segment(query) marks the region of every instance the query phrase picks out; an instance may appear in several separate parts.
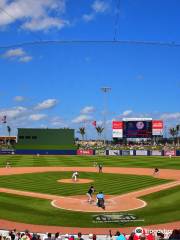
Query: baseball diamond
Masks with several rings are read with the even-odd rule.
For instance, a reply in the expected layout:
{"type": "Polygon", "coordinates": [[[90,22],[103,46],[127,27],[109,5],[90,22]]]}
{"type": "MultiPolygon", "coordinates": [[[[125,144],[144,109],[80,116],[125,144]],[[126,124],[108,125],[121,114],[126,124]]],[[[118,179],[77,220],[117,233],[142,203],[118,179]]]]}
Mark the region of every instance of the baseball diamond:
{"type": "MultiPolygon", "coordinates": [[[[130,213],[134,214],[137,220],[133,222],[121,223],[122,227],[128,227],[142,225],[162,224],[179,221],[179,215],[176,205],[179,200],[180,170],[172,169],[166,169],[166,163],[164,158],[154,157],[154,161],[158,161],[160,166],[165,165],[160,170],[160,175],[153,177],[153,168],[134,168],[134,160],[130,157],[117,158],[115,161],[112,157],[99,157],[104,166],[103,173],[99,174],[97,168],[91,167],[96,157],[91,157],[65,156],[61,157],[57,156],[42,156],[38,157],[32,156],[9,156],[12,166],[11,168],[0,168],[0,194],[1,198],[0,203],[1,217],[4,224],[17,226],[23,221],[26,227],[34,232],[34,227],[41,229],[43,225],[51,226],[57,229],[71,227],[76,227],[85,229],[89,227],[97,228],[97,231],[104,231],[99,229],[103,224],[92,221],[94,213],[130,213]],[[91,181],[97,190],[102,190],[105,194],[105,210],[97,207],[95,203],[95,195],[92,204],[87,203],[87,198],[85,193],[91,181]],[[172,213],[167,217],[165,212],[160,219],[155,215],[158,206],[160,210],[166,208],[167,212],[170,208],[172,213]],[[80,173],[79,182],[71,182],[71,176],[74,169],[80,173]],[[169,197],[174,202],[173,206],[168,204],[169,197]],[[125,164],[129,163],[129,167],[115,166],[125,164]],[[6,214],[14,207],[13,214],[6,214]],[[32,167],[31,162],[38,166],[32,167]],[[148,216],[153,216],[150,221],[148,216]],[[173,211],[178,213],[173,215],[173,211]],[[28,214],[27,218],[23,217],[28,214]],[[75,162],[76,166],[72,166],[75,162]],[[87,166],[79,166],[84,164],[87,166]],[[36,212],[35,216],[33,211],[36,212]],[[68,159],[73,159],[74,161],[68,159]]],[[[142,162],[146,167],[148,157],[136,157],[137,166],[142,162]]],[[[116,227],[117,223],[105,223],[102,227],[116,227]]],[[[171,160],[178,164],[178,157],[171,160]]]]}

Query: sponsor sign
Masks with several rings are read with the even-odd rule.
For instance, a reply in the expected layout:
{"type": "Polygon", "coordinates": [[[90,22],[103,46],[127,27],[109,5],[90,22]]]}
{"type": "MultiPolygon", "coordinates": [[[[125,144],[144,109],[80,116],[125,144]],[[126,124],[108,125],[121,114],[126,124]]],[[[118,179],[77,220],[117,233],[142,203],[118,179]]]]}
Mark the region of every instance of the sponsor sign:
{"type": "Polygon", "coordinates": [[[120,150],[109,150],[109,155],[115,156],[116,154],[116,156],[120,155],[120,150]]]}
{"type": "Polygon", "coordinates": [[[152,156],[162,156],[162,151],[158,150],[152,150],[151,153],[152,156]]]}
{"type": "Polygon", "coordinates": [[[113,121],[112,124],[112,132],[113,138],[122,138],[123,136],[123,122],[121,121],[113,121]]]}
{"type": "Polygon", "coordinates": [[[163,129],[152,129],[152,135],[155,136],[162,136],[163,134],[163,129]]]}
{"type": "Polygon", "coordinates": [[[136,155],[143,156],[147,156],[147,150],[136,150],[136,155]]]}
{"type": "Polygon", "coordinates": [[[130,154],[130,150],[122,150],[122,155],[125,156],[129,156],[130,154]]]}
{"type": "Polygon", "coordinates": [[[180,150],[176,150],[176,156],[180,156],[180,150]]]}
{"type": "Polygon", "coordinates": [[[163,129],[163,121],[161,120],[153,120],[152,123],[152,128],[155,129],[163,129]]]}
{"type": "Polygon", "coordinates": [[[123,136],[123,130],[121,129],[113,129],[112,136],[113,134],[113,138],[122,138],[123,136]]]}
{"type": "Polygon", "coordinates": [[[130,150],[130,155],[133,156],[134,154],[134,150],[130,150]]]}
{"type": "Polygon", "coordinates": [[[152,135],[163,135],[163,121],[161,120],[153,120],[152,123],[152,135]]]}
{"type": "Polygon", "coordinates": [[[164,153],[165,156],[176,156],[176,150],[165,150],[164,153]]]}
{"type": "Polygon", "coordinates": [[[95,150],[95,155],[104,155],[102,156],[106,155],[106,150],[95,150]]]}
{"type": "Polygon", "coordinates": [[[112,124],[112,129],[122,129],[123,127],[123,122],[119,121],[113,121],[112,124]]]}
{"type": "Polygon", "coordinates": [[[0,150],[0,154],[14,154],[14,150],[0,150]]]}
{"type": "Polygon", "coordinates": [[[94,151],[91,149],[86,150],[78,149],[77,151],[77,155],[93,155],[94,151]]]}

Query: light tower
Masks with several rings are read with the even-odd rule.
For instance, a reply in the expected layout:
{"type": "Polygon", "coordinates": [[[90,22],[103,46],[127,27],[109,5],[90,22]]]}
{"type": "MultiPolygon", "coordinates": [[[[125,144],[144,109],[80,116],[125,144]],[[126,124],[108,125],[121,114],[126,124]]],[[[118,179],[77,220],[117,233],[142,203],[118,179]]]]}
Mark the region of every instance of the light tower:
{"type": "Polygon", "coordinates": [[[108,97],[107,99],[108,95],[107,95],[111,90],[111,88],[109,87],[102,87],[101,90],[103,92],[104,96],[104,108],[103,112],[104,120],[103,118],[104,132],[104,144],[106,143],[106,139],[107,131],[106,123],[108,114],[108,97]]]}

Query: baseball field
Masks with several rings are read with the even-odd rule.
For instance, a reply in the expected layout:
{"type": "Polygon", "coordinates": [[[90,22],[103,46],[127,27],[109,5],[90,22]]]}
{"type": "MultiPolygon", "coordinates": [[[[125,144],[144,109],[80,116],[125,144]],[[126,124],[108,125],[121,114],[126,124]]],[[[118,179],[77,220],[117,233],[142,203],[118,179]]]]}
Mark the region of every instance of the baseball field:
{"type": "Polygon", "coordinates": [[[0,157],[0,223],[9,224],[31,224],[40,226],[59,226],[63,227],[100,228],[142,226],[161,224],[180,224],[180,210],[179,206],[180,198],[180,158],[176,157],[168,158],[169,157],[131,156],[122,157],[113,156],[31,156],[5,155],[0,157]],[[95,186],[96,192],[103,191],[107,205],[105,210],[99,209],[94,202],[92,205],[87,202],[86,192],[91,185],[95,186]],[[116,216],[124,216],[126,221],[99,221],[100,216],[109,216],[113,214],[116,216]],[[72,171],[79,171],[79,182],[75,183],[71,181],[72,171]],[[98,169],[94,166],[94,162],[103,164],[103,173],[98,173],[98,169]],[[158,176],[153,176],[153,169],[157,167],[160,171],[158,176]],[[81,183],[80,179],[86,179],[91,181],[91,183],[81,183]],[[70,183],[58,182],[63,179],[70,179],[70,183]],[[10,164],[12,168],[5,168],[7,160],[10,164]],[[131,221],[127,220],[129,215],[131,221]]]}

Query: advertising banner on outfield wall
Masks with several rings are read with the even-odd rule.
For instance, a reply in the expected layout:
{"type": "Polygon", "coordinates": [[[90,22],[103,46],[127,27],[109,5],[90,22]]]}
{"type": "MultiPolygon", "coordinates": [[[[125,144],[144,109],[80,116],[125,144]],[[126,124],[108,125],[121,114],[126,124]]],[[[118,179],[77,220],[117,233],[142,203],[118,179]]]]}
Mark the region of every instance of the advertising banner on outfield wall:
{"type": "Polygon", "coordinates": [[[147,156],[147,150],[136,150],[136,155],[143,156],[147,156]]]}
{"type": "Polygon", "coordinates": [[[180,156],[180,150],[176,150],[176,156],[180,156]]]}
{"type": "Polygon", "coordinates": [[[162,151],[158,150],[152,150],[151,153],[152,156],[162,156],[162,151]]]}
{"type": "Polygon", "coordinates": [[[95,152],[91,149],[86,150],[78,149],[77,151],[77,155],[93,155],[94,153],[95,152]]]}
{"type": "Polygon", "coordinates": [[[122,150],[122,155],[125,156],[129,156],[130,154],[130,150],[122,150]]]}
{"type": "Polygon", "coordinates": [[[134,150],[130,150],[130,155],[133,156],[134,154],[134,150]]]}
{"type": "Polygon", "coordinates": [[[176,150],[165,150],[164,152],[164,156],[171,156],[169,155],[173,156],[176,156],[176,150]]]}
{"type": "Polygon", "coordinates": [[[116,156],[120,155],[120,150],[110,150],[108,151],[109,155],[114,156],[116,156]]]}
{"type": "Polygon", "coordinates": [[[0,154],[13,154],[11,155],[15,154],[15,151],[14,150],[0,150],[0,154]]]}
{"type": "Polygon", "coordinates": [[[95,150],[95,155],[99,155],[103,156],[106,155],[106,150],[95,150]]]}

